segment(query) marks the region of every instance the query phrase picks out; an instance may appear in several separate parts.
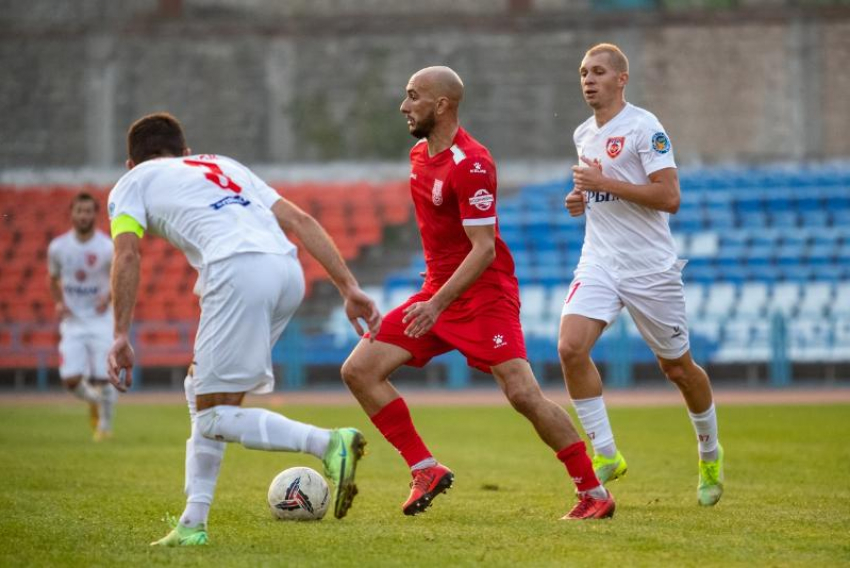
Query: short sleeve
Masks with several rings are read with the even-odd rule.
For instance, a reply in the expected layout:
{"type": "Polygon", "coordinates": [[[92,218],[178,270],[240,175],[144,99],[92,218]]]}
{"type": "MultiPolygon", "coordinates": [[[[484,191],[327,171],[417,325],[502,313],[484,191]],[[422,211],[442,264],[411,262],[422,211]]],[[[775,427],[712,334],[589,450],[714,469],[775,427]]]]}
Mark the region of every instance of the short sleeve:
{"type": "Polygon", "coordinates": [[[472,157],[462,160],[454,169],[452,175],[452,187],[457,197],[460,214],[463,225],[470,226],[492,225],[496,223],[496,198],[497,190],[495,165],[490,159],[481,157],[472,157]]]}
{"type": "Polygon", "coordinates": [[[131,218],[139,224],[143,229],[147,230],[147,216],[141,187],[137,179],[126,174],[112,190],[109,195],[108,202],[108,214],[111,222],[119,218],[119,217],[126,216],[131,218]]]}
{"type": "Polygon", "coordinates": [[[650,175],[655,172],[667,168],[676,168],[671,141],[659,122],[654,121],[642,126],[637,139],[637,150],[646,175],[650,175]]]}
{"type": "Polygon", "coordinates": [[[57,241],[54,241],[49,244],[47,256],[48,264],[48,272],[50,276],[55,278],[60,276],[61,270],[61,263],[59,259],[59,255],[57,249],[57,241]]]}
{"type": "Polygon", "coordinates": [[[250,177],[255,194],[260,202],[266,207],[270,209],[275,202],[281,199],[281,195],[255,174],[251,171],[245,168],[250,177]]]}

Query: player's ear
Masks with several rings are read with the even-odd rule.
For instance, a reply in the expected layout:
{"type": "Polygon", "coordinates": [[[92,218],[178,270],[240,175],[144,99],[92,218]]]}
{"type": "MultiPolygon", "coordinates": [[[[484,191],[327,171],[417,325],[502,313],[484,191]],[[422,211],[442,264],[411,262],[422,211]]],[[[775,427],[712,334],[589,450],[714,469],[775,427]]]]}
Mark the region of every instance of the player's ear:
{"type": "Polygon", "coordinates": [[[627,84],[629,80],[629,73],[627,72],[622,72],[619,74],[619,78],[618,82],[621,87],[625,87],[627,84]]]}
{"type": "Polygon", "coordinates": [[[185,148],[184,149],[182,155],[185,156],[190,156],[191,154],[191,148],[187,147],[185,148]]]}
{"type": "Polygon", "coordinates": [[[135,163],[132,159],[128,158],[125,162],[125,164],[128,170],[130,170],[134,168],[136,164],[135,163]]]}

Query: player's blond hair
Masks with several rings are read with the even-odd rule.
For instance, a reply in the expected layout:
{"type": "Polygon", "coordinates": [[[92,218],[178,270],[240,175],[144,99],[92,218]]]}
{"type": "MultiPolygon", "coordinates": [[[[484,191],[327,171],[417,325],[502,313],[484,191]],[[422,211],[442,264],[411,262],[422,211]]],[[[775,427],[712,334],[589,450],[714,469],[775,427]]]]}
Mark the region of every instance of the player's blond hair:
{"type": "Polygon", "coordinates": [[[601,43],[592,47],[586,52],[585,57],[604,53],[608,54],[611,65],[618,72],[629,73],[629,64],[628,59],[621,49],[613,43],[601,43]]]}

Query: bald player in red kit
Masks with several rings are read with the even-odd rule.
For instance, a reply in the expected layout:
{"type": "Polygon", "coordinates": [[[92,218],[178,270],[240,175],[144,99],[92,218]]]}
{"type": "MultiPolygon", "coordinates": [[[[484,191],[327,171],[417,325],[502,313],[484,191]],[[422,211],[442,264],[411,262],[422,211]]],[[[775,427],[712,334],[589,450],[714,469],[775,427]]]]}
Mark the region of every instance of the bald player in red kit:
{"type": "Polygon", "coordinates": [[[497,188],[495,164],[488,150],[459,126],[458,109],[465,89],[459,76],[447,67],[427,67],[411,76],[400,110],[407,120],[410,133],[419,140],[410,152],[411,165],[410,184],[427,266],[425,283],[420,291],[386,315],[374,341],[361,341],[342,367],[342,377],[376,427],[404,458],[412,471],[411,493],[402,508],[406,516],[423,512],[437,496],[453,485],[454,473],[436,460],[416,431],[407,404],[387,378],[402,365],[421,367],[437,355],[456,349],[466,356],[469,365],[492,374],[514,408],[531,422],[541,439],[554,450],[576,485],[579,501],[563,519],[605,518],[614,515],[614,499],[596,478],[586,449],[564,409],[543,395],[528,363],[521,326],[518,283],[514,275],[514,262],[506,245],[498,235],[496,210],[497,188]]]}

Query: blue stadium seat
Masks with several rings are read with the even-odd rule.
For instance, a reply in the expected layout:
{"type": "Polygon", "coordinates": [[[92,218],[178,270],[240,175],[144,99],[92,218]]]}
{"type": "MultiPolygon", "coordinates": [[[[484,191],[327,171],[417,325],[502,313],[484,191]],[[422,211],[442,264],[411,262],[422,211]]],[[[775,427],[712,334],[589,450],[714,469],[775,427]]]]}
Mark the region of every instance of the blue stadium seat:
{"type": "Polygon", "coordinates": [[[763,230],[750,232],[751,240],[751,245],[754,247],[769,247],[774,248],[778,245],[781,235],[780,231],[773,229],[767,229],[763,230]]]}
{"type": "Polygon", "coordinates": [[[823,209],[819,209],[815,210],[808,210],[800,213],[801,225],[805,227],[826,227],[830,225],[831,220],[827,211],[823,209]]]}
{"type": "Polygon", "coordinates": [[[743,214],[753,212],[762,212],[764,209],[764,203],[760,196],[751,194],[746,194],[738,197],[735,202],[735,209],[739,214],[743,214]]]}
{"type": "Polygon", "coordinates": [[[769,283],[775,282],[781,278],[781,273],[779,267],[774,264],[766,264],[762,265],[758,264],[751,264],[747,266],[748,278],[753,281],[769,283]]]}
{"type": "Polygon", "coordinates": [[[716,257],[716,264],[724,269],[728,267],[741,265],[746,256],[747,250],[745,246],[741,245],[722,245],[716,257]]]}
{"type": "Polygon", "coordinates": [[[804,257],[805,249],[802,244],[790,243],[784,243],[778,250],[776,256],[776,261],[780,266],[791,267],[800,265],[803,261],[804,257]]]}
{"type": "Polygon", "coordinates": [[[774,211],[769,214],[769,225],[773,227],[782,228],[792,228],[798,226],[798,216],[796,212],[791,210],[783,210],[781,211],[774,211]]]}
{"type": "Polygon", "coordinates": [[[765,227],[767,224],[767,219],[766,214],[762,211],[748,211],[739,213],[738,218],[737,226],[743,229],[759,229],[765,227]]]}

